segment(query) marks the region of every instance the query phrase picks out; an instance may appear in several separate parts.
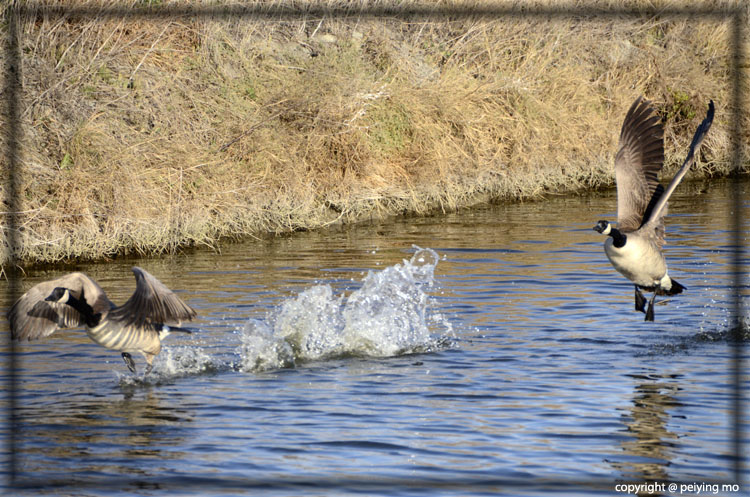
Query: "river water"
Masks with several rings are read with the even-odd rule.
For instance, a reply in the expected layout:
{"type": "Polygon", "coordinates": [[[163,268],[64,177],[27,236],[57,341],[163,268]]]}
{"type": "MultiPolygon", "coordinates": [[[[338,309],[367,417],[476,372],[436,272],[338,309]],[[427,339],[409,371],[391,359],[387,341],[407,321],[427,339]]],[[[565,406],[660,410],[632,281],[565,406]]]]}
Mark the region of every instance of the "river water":
{"type": "MultiPolygon", "coordinates": [[[[616,484],[666,481],[703,484],[703,495],[735,477],[734,344],[730,337],[732,290],[732,217],[742,215],[742,243],[747,245],[750,182],[742,181],[741,212],[734,211],[729,181],[682,184],[671,200],[666,251],[671,273],[688,291],[670,299],[657,297],[656,322],[648,323],[633,308],[633,287],[609,265],[602,248],[603,237],[591,229],[598,219],[615,219],[615,192],[549,198],[544,201],[486,206],[450,214],[384,221],[222,245],[220,253],[201,249],[159,259],[134,259],[28,271],[23,289],[76,268],[96,278],[115,303],[125,302],[135,286],[130,266],[140,265],[174,290],[199,313],[192,335],[170,335],[150,375],[142,376],[143,358],[134,356],[140,373],[132,376],[118,354],[93,344],[82,331],[66,331],[20,346],[15,494],[96,496],[129,495],[577,495],[625,495],[616,484]]],[[[746,279],[739,291],[746,306],[750,293],[746,279]]],[[[4,421],[1,435],[7,442],[10,428],[4,421]]],[[[2,320],[0,330],[7,337],[7,322],[2,320]]],[[[750,408],[740,413],[746,425],[750,408]]],[[[3,314],[11,303],[3,296],[3,314]]],[[[0,349],[7,365],[8,348],[0,349]]]]}

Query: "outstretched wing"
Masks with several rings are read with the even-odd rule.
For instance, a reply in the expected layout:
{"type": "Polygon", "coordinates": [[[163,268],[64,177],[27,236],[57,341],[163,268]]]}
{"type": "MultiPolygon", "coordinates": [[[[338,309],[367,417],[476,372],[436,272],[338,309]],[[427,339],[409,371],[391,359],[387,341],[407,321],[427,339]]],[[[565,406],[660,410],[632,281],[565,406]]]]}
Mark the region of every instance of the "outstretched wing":
{"type": "Polygon", "coordinates": [[[129,325],[143,326],[149,323],[170,324],[179,324],[183,321],[192,319],[198,314],[156,278],[146,271],[137,267],[132,267],[136,280],[136,288],[133,294],[125,304],[114,309],[109,313],[110,319],[129,325]]]}
{"type": "Polygon", "coordinates": [[[68,288],[73,296],[80,299],[82,294],[89,304],[95,307],[108,304],[108,300],[99,286],[85,274],[76,272],[48,281],[35,285],[16,301],[9,311],[7,316],[9,321],[12,338],[18,340],[33,340],[45,337],[50,335],[59,329],[74,328],[82,326],[85,322],[79,312],[69,305],[45,301],[55,288],[60,287],[68,288]]]}
{"type": "Polygon", "coordinates": [[[676,174],[665,191],[656,201],[648,214],[644,219],[643,224],[650,225],[663,226],[663,218],[666,214],[667,204],[669,198],[688,171],[695,160],[695,154],[700,147],[712,123],[714,115],[714,102],[710,100],[706,116],[696,130],[689,148],[688,154],[680,169],[676,174]]]}
{"type": "Polygon", "coordinates": [[[650,206],[654,205],[664,188],[659,184],[657,176],[663,166],[664,158],[663,135],[663,126],[649,101],[639,97],[631,106],[624,120],[620,135],[619,146],[615,161],[615,168],[617,187],[617,215],[618,227],[621,231],[628,232],[637,230],[643,223],[650,206]]]}

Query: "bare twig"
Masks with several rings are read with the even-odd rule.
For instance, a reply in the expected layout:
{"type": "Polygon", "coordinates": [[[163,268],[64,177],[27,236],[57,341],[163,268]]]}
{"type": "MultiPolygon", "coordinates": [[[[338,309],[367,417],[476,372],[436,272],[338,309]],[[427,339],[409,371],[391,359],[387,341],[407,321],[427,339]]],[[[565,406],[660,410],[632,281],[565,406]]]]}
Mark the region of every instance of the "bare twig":
{"type": "Polygon", "coordinates": [[[151,46],[146,52],[132,72],[129,79],[132,84],[135,74],[139,69],[145,60],[151,53],[166,31],[171,25],[173,23],[168,22],[151,46]]]}

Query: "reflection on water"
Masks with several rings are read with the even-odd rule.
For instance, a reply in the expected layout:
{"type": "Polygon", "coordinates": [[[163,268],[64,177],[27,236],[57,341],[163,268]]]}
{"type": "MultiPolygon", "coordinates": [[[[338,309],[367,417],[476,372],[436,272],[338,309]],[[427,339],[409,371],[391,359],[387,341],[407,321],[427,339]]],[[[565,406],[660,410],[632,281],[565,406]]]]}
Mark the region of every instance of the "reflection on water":
{"type": "Polygon", "coordinates": [[[164,460],[180,460],[188,455],[179,447],[184,447],[192,419],[189,410],[179,406],[165,404],[157,395],[148,392],[137,398],[128,395],[119,400],[113,399],[103,402],[93,399],[68,401],[55,403],[53,412],[32,408],[21,407],[17,413],[22,423],[34,429],[24,430],[21,442],[25,456],[22,460],[21,469],[23,473],[32,474],[40,471],[50,483],[56,480],[67,481],[79,471],[117,478],[124,475],[158,476],[164,460]],[[122,463],[136,458],[145,463],[137,467],[122,463]]]}
{"type": "Polygon", "coordinates": [[[674,455],[672,448],[677,445],[677,435],[667,429],[673,408],[680,405],[676,398],[680,390],[678,378],[657,376],[646,373],[632,376],[636,382],[632,405],[628,413],[623,416],[623,421],[630,437],[622,442],[622,448],[627,457],[620,461],[613,461],[613,466],[619,470],[626,481],[653,482],[670,481],[668,470],[674,455]]]}
{"type": "MultiPolygon", "coordinates": [[[[572,495],[614,495],[614,481],[729,481],[733,476],[731,295],[732,291],[729,194],[726,182],[682,186],[671,201],[666,252],[671,274],[689,290],[659,306],[656,323],[647,323],[632,307],[632,286],[611,268],[602,250],[602,238],[590,229],[596,220],[614,217],[614,192],[512,205],[493,205],[451,214],[326,229],[273,239],[226,244],[219,253],[195,251],[158,259],[123,260],[28,272],[24,288],[76,268],[97,279],[113,301],[124,302],[135,288],[130,266],[142,265],[199,312],[194,335],[168,337],[149,377],[130,375],[118,354],[91,343],[82,331],[69,331],[20,346],[19,477],[35,490],[55,495],[79,495],[74,486],[85,485],[84,495],[115,495],[145,488],[153,494],[272,495],[537,495],[560,492],[572,495]],[[46,488],[52,480],[73,486],[46,488]]],[[[745,283],[739,292],[746,303],[750,289],[745,283]]]]}

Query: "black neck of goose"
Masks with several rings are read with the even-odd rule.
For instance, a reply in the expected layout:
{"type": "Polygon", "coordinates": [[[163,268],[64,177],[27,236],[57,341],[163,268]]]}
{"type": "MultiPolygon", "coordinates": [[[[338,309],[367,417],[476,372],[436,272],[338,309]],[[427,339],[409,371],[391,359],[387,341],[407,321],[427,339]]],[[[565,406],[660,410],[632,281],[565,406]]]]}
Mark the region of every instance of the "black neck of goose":
{"type": "Polygon", "coordinates": [[[613,246],[617,248],[621,248],[626,244],[627,236],[619,231],[618,229],[612,228],[609,234],[613,239],[613,246]]]}
{"type": "Polygon", "coordinates": [[[93,309],[85,300],[76,298],[69,294],[66,304],[69,305],[79,312],[84,319],[86,326],[91,327],[97,326],[101,320],[101,313],[94,313],[93,309]]]}

